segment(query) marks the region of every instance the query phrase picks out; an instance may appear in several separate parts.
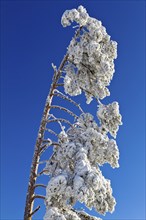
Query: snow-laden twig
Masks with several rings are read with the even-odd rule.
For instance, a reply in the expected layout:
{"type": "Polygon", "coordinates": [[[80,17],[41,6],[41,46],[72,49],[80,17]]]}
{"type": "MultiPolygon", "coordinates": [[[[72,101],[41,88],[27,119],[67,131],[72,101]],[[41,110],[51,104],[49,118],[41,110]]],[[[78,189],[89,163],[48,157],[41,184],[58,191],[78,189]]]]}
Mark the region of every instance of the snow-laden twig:
{"type": "Polygon", "coordinates": [[[72,116],[77,119],[79,117],[71,111],[64,107],[55,105],[51,105],[53,106],[49,106],[51,107],[49,108],[62,110],[66,112],[72,116]]]}
{"type": "Polygon", "coordinates": [[[66,95],[62,93],[56,89],[55,91],[58,93],[54,93],[54,96],[57,96],[68,101],[73,104],[77,107],[78,107],[81,112],[84,113],[83,109],[79,106],[81,105],[77,103],[66,95]]]}
{"type": "Polygon", "coordinates": [[[45,169],[43,170],[37,174],[37,177],[41,176],[42,174],[48,171],[48,170],[45,169]]]}
{"type": "Polygon", "coordinates": [[[38,164],[43,164],[48,162],[48,160],[42,160],[44,161],[39,161],[38,164]]]}
{"type": "MultiPolygon", "coordinates": [[[[45,130],[54,135],[58,137],[58,134],[51,129],[46,128],[45,130]]],[[[55,120],[55,119],[54,118],[54,120],[55,120]]]]}
{"type": "Polygon", "coordinates": [[[48,123],[57,122],[63,122],[67,124],[71,127],[73,127],[73,125],[67,120],[63,118],[57,118],[53,119],[47,120],[48,123]]]}
{"type": "Polygon", "coordinates": [[[58,119],[52,114],[49,114],[48,118],[47,123],[49,123],[49,121],[53,120],[49,118],[53,118],[59,125],[62,131],[64,128],[60,120],[59,120],[55,120],[58,119]]]}

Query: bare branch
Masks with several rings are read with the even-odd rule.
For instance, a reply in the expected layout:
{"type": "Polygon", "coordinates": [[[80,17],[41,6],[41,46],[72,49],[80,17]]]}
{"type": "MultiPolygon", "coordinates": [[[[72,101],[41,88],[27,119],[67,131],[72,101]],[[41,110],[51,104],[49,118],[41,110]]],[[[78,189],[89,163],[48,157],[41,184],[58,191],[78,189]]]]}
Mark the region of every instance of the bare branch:
{"type": "Polygon", "coordinates": [[[40,206],[39,206],[31,213],[30,213],[29,217],[30,217],[36,213],[40,208],[40,206]]]}
{"type": "Polygon", "coordinates": [[[50,145],[55,146],[60,146],[60,144],[56,142],[52,142],[52,144],[50,145]]]}
{"type": "Polygon", "coordinates": [[[60,83],[56,84],[56,87],[63,86],[64,86],[64,83],[60,83]]]}
{"type": "Polygon", "coordinates": [[[46,188],[47,186],[43,184],[36,184],[35,183],[34,188],[41,187],[46,188]]]}
{"type": "Polygon", "coordinates": [[[46,169],[43,170],[37,174],[37,177],[41,176],[43,173],[48,172],[48,170],[44,170],[46,169]]]}
{"type": "Polygon", "coordinates": [[[78,116],[71,111],[61,106],[53,105],[51,106],[50,107],[50,108],[54,108],[62,110],[66,112],[75,118],[78,118],[78,116]]]}
{"type": "Polygon", "coordinates": [[[41,195],[35,195],[32,197],[32,201],[37,198],[44,199],[45,199],[45,196],[41,195]]]}
{"type": "Polygon", "coordinates": [[[49,161],[47,160],[43,160],[45,161],[41,161],[36,164],[43,164],[49,161]]]}

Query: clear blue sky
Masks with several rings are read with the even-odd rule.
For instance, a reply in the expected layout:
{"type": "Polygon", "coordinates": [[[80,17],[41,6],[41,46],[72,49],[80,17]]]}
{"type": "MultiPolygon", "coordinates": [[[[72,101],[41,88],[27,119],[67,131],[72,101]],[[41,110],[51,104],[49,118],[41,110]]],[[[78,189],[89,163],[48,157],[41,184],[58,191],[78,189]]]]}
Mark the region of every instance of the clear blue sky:
{"type": "MultiPolygon", "coordinates": [[[[1,101],[2,105],[1,110],[1,116],[2,139],[1,143],[2,149],[1,160],[2,164],[1,179],[2,194],[1,203],[1,220],[19,220],[23,219],[24,206],[31,161],[35,142],[40,121],[46,97],[48,93],[53,72],[51,66],[52,61],[58,66],[66,50],[74,31],[71,27],[63,28],[59,22],[63,12],[67,9],[71,9],[81,4],[86,7],[90,15],[102,21],[108,32],[118,43],[118,58],[116,61],[116,72],[110,87],[111,97],[106,98],[103,102],[108,103],[114,101],[119,101],[121,113],[123,117],[123,124],[118,134],[117,140],[120,151],[120,169],[113,169],[106,165],[102,168],[104,176],[111,179],[114,195],[117,201],[116,211],[112,214],[107,214],[103,219],[113,220],[117,219],[122,220],[145,220],[145,211],[144,207],[145,201],[145,146],[144,142],[145,130],[145,120],[144,116],[145,110],[145,68],[144,64],[145,52],[145,26],[144,22],[145,14],[145,1],[91,1],[58,1],[21,1],[1,1],[2,12],[1,35],[2,46],[1,49],[1,86],[2,94],[1,101]]],[[[89,106],[83,105],[86,110],[92,112],[95,116],[96,110],[96,103],[95,101],[89,106]]],[[[35,215],[34,219],[42,219],[44,207],[35,215]]],[[[85,100],[80,96],[77,99],[83,104],[85,100]]],[[[93,210],[92,214],[96,214],[93,210]]]]}

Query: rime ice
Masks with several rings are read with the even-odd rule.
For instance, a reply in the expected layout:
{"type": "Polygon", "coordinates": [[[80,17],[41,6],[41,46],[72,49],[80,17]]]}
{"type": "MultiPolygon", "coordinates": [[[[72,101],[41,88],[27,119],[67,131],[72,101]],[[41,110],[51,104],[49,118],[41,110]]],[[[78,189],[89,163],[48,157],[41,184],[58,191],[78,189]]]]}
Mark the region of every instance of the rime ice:
{"type": "Polygon", "coordinates": [[[114,102],[108,105],[102,105],[104,104],[99,105],[99,108],[97,112],[97,115],[102,125],[102,128],[106,129],[104,130],[108,132],[112,135],[112,136],[116,138],[117,131],[119,130],[119,125],[122,125],[122,117],[120,113],[119,112],[119,104],[116,102],[114,102]]]}
{"type": "Polygon", "coordinates": [[[85,204],[88,208],[93,208],[99,213],[105,215],[107,211],[113,213],[116,203],[111,186],[111,182],[102,175],[100,168],[103,164],[107,163],[113,168],[119,168],[119,152],[117,144],[115,140],[108,137],[108,132],[115,138],[120,125],[122,124],[118,103],[114,102],[108,105],[103,105],[99,100],[111,95],[108,88],[115,72],[114,65],[114,61],[117,57],[117,43],[111,40],[104,27],[100,21],[89,16],[86,10],[83,6],[77,7],[79,8],[65,11],[62,17],[61,22],[64,27],[70,26],[72,22],[76,22],[80,28],[80,35],[76,38],[72,38],[67,50],[68,56],[68,61],[64,69],[65,73],[64,82],[64,91],[71,96],[77,96],[84,92],[87,100],[88,105],[95,97],[99,103],[97,114],[100,124],[99,126],[90,113],[82,113],[68,130],[63,129],[58,136],[58,140],[59,148],[55,147],[52,155],[46,164],[45,173],[51,177],[46,190],[46,213],[43,220],[86,220],[101,220],[98,218],[90,216],[84,212],[73,210],[72,206],[78,201],[85,204]]]}
{"type": "Polygon", "coordinates": [[[82,114],[77,121],[77,126],[68,130],[64,135],[65,139],[63,138],[61,133],[59,141],[60,145],[59,149],[55,150],[54,149],[54,153],[46,165],[45,169],[49,175],[53,176],[49,182],[47,188],[46,203],[48,207],[57,207],[61,210],[67,206],[75,204],[76,201],[84,202],[86,206],[91,208],[94,207],[99,213],[104,214],[109,211],[109,212],[113,212],[116,203],[114,198],[112,195],[112,189],[110,185],[110,181],[104,178],[98,166],[96,165],[101,165],[105,163],[109,163],[113,168],[118,166],[119,152],[115,140],[109,139],[108,136],[101,134],[98,126],[94,120],[93,121],[93,116],[88,113],[86,114],[82,114]],[[55,169],[51,168],[55,167],[55,169]]]}
{"type": "Polygon", "coordinates": [[[99,99],[102,99],[111,94],[106,86],[109,86],[112,79],[115,71],[114,66],[114,61],[117,57],[117,42],[111,40],[109,35],[108,35],[104,26],[102,26],[102,23],[96,19],[89,16],[86,10],[83,6],[79,6],[77,10],[75,9],[65,11],[62,17],[62,25],[65,27],[71,25],[71,22],[75,21],[77,23],[83,28],[80,35],[77,40],[73,38],[70,43],[68,49],[69,58],[69,62],[66,68],[66,74],[64,82],[65,86],[65,92],[72,96],[78,95],[84,90],[87,100],[88,105],[92,101],[92,97],[95,97],[99,99]]]}

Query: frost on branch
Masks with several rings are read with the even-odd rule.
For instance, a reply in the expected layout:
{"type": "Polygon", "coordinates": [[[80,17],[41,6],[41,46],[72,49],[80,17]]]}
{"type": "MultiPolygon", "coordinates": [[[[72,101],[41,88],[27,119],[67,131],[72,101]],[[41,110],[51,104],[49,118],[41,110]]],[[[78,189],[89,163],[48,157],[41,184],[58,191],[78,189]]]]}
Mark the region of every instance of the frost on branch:
{"type": "Polygon", "coordinates": [[[119,125],[122,125],[122,117],[120,113],[119,112],[119,104],[116,102],[114,102],[108,105],[102,105],[104,104],[99,105],[99,108],[97,112],[97,115],[99,119],[103,129],[108,132],[114,137],[116,138],[117,132],[119,129],[119,125]]]}
{"type": "Polygon", "coordinates": [[[112,79],[115,71],[114,66],[114,61],[117,57],[117,42],[110,40],[110,36],[108,35],[104,26],[102,26],[102,23],[96,19],[89,16],[86,10],[83,6],[79,6],[77,10],[75,9],[65,11],[62,17],[61,23],[65,27],[71,25],[71,22],[75,21],[77,23],[82,27],[81,35],[77,39],[73,38],[70,43],[68,49],[69,61],[66,67],[66,75],[64,81],[65,92],[72,96],[81,94],[81,90],[84,91],[87,99],[87,103],[90,103],[92,101],[92,97],[95,97],[99,99],[102,99],[111,94],[106,86],[109,86],[112,79]]]}
{"type": "Polygon", "coordinates": [[[112,194],[111,182],[103,176],[100,167],[107,162],[113,168],[119,168],[119,151],[115,140],[108,137],[108,132],[115,138],[120,125],[122,124],[121,120],[122,118],[119,112],[119,106],[116,101],[108,105],[104,105],[98,100],[110,95],[108,88],[113,77],[114,71],[114,60],[117,56],[117,43],[111,40],[105,29],[101,22],[96,19],[89,16],[86,10],[83,6],[79,6],[78,9],[74,9],[65,11],[62,17],[61,22],[64,27],[71,25],[72,21],[79,24],[79,35],[72,39],[67,49],[68,57],[64,70],[65,71],[64,84],[64,89],[66,93],[72,96],[80,95],[84,90],[88,105],[92,100],[94,96],[100,104],[98,108],[97,115],[100,122],[100,126],[95,122],[93,116],[89,113],[84,113],[77,117],[75,123],[71,124],[68,130],[61,126],[62,130],[58,136],[58,143],[54,147],[52,155],[46,163],[45,174],[50,176],[51,178],[46,189],[46,212],[44,220],[92,220],[99,220],[99,218],[93,217],[83,212],[77,211],[72,208],[78,201],[85,204],[90,209],[94,208],[99,213],[105,215],[107,211],[113,213],[116,203],[115,199],[112,194]]]}
{"type": "MultiPolygon", "coordinates": [[[[112,195],[112,189],[110,184],[110,180],[105,179],[97,165],[101,165],[105,163],[109,163],[113,168],[118,167],[119,152],[115,140],[110,140],[105,134],[101,134],[98,126],[94,120],[92,115],[88,113],[83,113],[77,120],[73,128],[68,129],[67,132],[63,131],[60,133],[58,143],[59,141],[60,147],[58,148],[54,148],[54,152],[45,167],[46,173],[52,177],[48,184],[46,194],[46,203],[47,211],[46,215],[51,215],[53,207],[57,207],[59,211],[55,214],[57,220],[57,215],[64,215],[59,219],[70,219],[68,215],[70,209],[77,201],[84,202],[86,206],[90,208],[94,207],[99,213],[104,214],[109,211],[110,212],[114,212],[114,207],[116,203],[114,198],[112,195]],[[63,210],[68,209],[66,215],[63,210]]],[[[83,219],[78,217],[79,218],[71,217],[74,219],[83,219]]],[[[50,218],[49,219],[55,219],[55,217],[50,218]]],[[[45,218],[47,220],[46,216],[45,218]]]]}
{"type": "Polygon", "coordinates": [[[83,6],[79,6],[77,10],[76,9],[68,10],[65,11],[62,17],[61,22],[64,27],[72,25],[71,24],[71,22],[76,21],[74,22],[79,23],[80,27],[81,26],[87,25],[86,24],[88,20],[88,16],[89,17],[87,12],[85,8],[83,6]]]}
{"type": "Polygon", "coordinates": [[[102,219],[90,216],[84,212],[76,212],[70,209],[63,209],[62,211],[57,208],[53,207],[49,209],[48,209],[44,217],[44,220],[100,220],[102,219]]]}
{"type": "Polygon", "coordinates": [[[65,93],[69,94],[73,94],[71,95],[74,96],[81,94],[81,90],[78,84],[77,76],[73,67],[71,64],[68,64],[65,69],[66,73],[69,73],[65,76],[64,81],[64,85],[65,93]]]}

